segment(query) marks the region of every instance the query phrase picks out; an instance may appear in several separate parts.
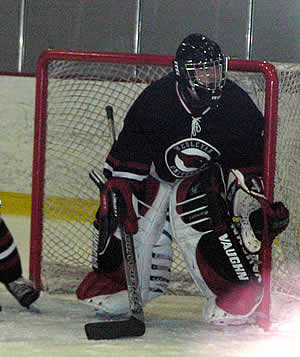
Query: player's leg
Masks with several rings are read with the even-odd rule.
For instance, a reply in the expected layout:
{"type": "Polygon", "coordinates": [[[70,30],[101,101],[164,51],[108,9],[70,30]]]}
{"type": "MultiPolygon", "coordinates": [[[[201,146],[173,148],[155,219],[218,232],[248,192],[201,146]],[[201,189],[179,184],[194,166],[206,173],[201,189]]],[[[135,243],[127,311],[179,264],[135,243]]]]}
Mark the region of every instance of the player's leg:
{"type": "Polygon", "coordinates": [[[24,279],[22,275],[22,269],[21,262],[17,247],[13,238],[3,219],[0,216],[0,282],[4,284],[9,292],[16,298],[21,305],[25,307],[29,307],[39,296],[39,292],[35,289],[31,281],[24,279]]]}
{"type": "Polygon", "coordinates": [[[213,171],[207,172],[178,184],[170,199],[170,214],[174,237],[183,255],[188,268],[195,282],[208,301],[203,311],[205,320],[215,323],[221,323],[244,322],[255,310],[263,297],[263,287],[261,283],[256,262],[246,251],[243,247],[239,236],[232,223],[223,195],[224,190],[220,187],[224,187],[222,172],[216,165],[213,171]]]}
{"type": "MultiPolygon", "coordinates": [[[[134,235],[134,240],[138,273],[143,304],[162,294],[165,290],[168,284],[172,259],[172,252],[170,235],[169,230],[169,223],[166,217],[171,189],[169,185],[160,183],[151,177],[146,181],[143,197],[137,200],[135,206],[137,208],[139,219],[139,228],[138,233],[134,235]]],[[[100,250],[95,246],[93,257],[94,257],[93,272],[89,273],[77,289],[77,297],[83,302],[95,307],[100,312],[106,312],[113,314],[125,313],[129,310],[125,274],[122,262],[122,253],[120,241],[120,235],[118,229],[109,238],[106,244],[101,244],[105,248],[100,250]],[[99,257],[99,250],[101,253],[99,257]]],[[[96,242],[99,237],[96,231],[96,242]]]]}

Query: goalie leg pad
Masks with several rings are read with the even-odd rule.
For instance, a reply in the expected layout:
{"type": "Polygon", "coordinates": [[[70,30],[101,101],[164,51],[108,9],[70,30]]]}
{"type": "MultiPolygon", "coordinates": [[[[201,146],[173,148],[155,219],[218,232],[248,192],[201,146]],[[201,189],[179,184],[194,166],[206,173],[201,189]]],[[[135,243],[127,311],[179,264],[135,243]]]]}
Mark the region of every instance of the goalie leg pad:
{"type": "Polygon", "coordinates": [[[158,241],[154,244],[152,252],[152,260],[150,273],[149,290],[149,294],[147,297],[144,292],[144,299],[149,301],[165,293],[169,283],[171,274],[171,267],[173,260],[172,238],[170,232],[170,225],[168,219],[165,223],[163,230],[158,241]]]}
{"type": "Polygon", "coordinates": [[[79,301],[96,309],[99,313],[113,315],[127,313],[129,310],[128,294],[127,289],[125,273],[123,264],[115,271],[110,273],[106,273],[94,271],[90,272],[81,283],[77,289],[76,294],[79,301]]]}
{"type": "MultiPolygon", "coordinates": [[[[235,321],[240,322],[245,322],[250,315],[256,310],[262,299],[264,289],[258,278],[252,275],[246,280],[245,270],[240,263],[238,264],[234,264],[236,271],[238,268],[238,274],[242,274],[243,280],[228,280],[216,271],[222,269],[221,265],[216,268],[214,262],[211,265],[201,253],[201,249],[198,249],[196,253],[198,266],[203,278],[216,297],[209,298],[203,311],[203,316],[206,321],[221,324],[231,323],[235,321]]],[[[235,263],[237,258],[237,257],[233,255],[235,263]]]]}
{"type": "Polygon", "coordinates": [[[209,298],[216,296],[207,285],[200,272],[196,258],[196,253],[199,240],[206,234],[214,231],[214,227],[209,212],[207,190],[209,185],[206,171],[203,175],[199,175],[183,180],[176,185],[171,196],[169,208],[172,232],[177,245],[180,250],[186,265],[195,283],[198,287],[203,295],[209,298]]]}
{"type": "Polygon", "coordinates": [[[143,304],[145,304],[154,298],[163,294],[167,287],[170,277],[170,273],[172,261],[172,249],[169,229],[167,220],[167,216],[170,194],[172,190],[172,186],[167,183],[158,181],[151,176],[147,179],[145,193],[145,201],[139,201],[139,232],[133,236],[134,240],[139,281],[143,304]]]}
{"type": "Polygon", "coordinates": [[[237,232],[231,224],[231,218],[228,213],[226,205],[221,195],[220,185],[216,184],[211,181],[220,182],[218,178],[213,180],[206,174],[185,180],[177,185],[170,202],[170,213],[174,237],[184,257],[185,262],[195,282],[204,295],[211,301],[215,301],[216,306],[226,312],[227,315],[244,316],[252,313],[261,300],[263,288],[259,282],[259,276],[250,257],[241,245],[237,232]],[[244,294],[243,292],[250,288],[250,284],[255,286],[253,294],[244,294]]]}
{"type": "MultiPolygon", "coordinates": [[[[171,238],[169,230],[169,223],[166,219],[169,201],[170,193],[172,189],[168,184],[160,182],[150,177],[147,183],[144,201],[138,200],[134,205],[139,208],[139,228],[138,233],[133,236],[135,249],[139,282],[142,299],[144,305],[151,300],[163,294],[167,287],[170,277],[172,258],[172,251],[171,238]]],[[[111,314],[122,314],[129,311],[129,306],[125,274],[123,264],[114,271],[108,273],[96,271],[89,273],[80,285],[76,292],[79,300],[97,309],[98,313],[111,314]]],[[[114,238],[117,242],[120,239],[119,228],[114,233],[114,238]]]]}
{"type": "Polygon", "coordinates": [[[207,300],[203,308],[203,317],[208,323],[212,323],[220,325],[229,325],[252,324],[256,323],[255,311],[261,302],[263,295],[263,290],[261,286],[254,281],[251,281],[248,285],[242,286],[238,290],[235,286],[234,292],[226,296],[207,299],[207,300]],[[251,305],[247,307],[247,301],[252,301],[251,305]],[[236,306],[233,312],[232,306],[236,306]]]}

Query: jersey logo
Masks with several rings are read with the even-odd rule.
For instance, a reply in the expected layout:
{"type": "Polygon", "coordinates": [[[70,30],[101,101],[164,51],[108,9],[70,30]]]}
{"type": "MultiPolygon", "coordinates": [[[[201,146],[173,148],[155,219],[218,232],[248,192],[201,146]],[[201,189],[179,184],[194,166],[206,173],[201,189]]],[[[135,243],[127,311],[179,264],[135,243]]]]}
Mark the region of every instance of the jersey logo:
{"type": "Polygon", "coordinates": [[[211,160],[214,160],[220,156],[220,152],[215,148],[206,142],[202,140],[195,138],[187,138],[189,139],[184,139],[174,144],[166,150],[165,157],[165,161],[168,168],[172,175],[178,178],[183,178],[187,177],[192,176],[202,171],[206,170],[211,160]]]}

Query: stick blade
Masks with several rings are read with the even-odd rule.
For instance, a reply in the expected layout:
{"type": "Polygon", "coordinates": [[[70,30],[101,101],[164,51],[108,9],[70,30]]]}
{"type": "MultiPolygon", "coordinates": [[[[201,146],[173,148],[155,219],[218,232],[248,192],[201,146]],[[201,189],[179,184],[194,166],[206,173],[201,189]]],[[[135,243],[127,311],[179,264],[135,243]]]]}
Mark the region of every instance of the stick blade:
{"type": "Polygon", "coordinates": [[[88,340],[92,340],[115,339],[125,337],[138,337],[144,335],[145,331],[145,324],[143,321],[139,320],[132,316],[128,320],[114,321],[95,322],[87,323],[85,326],[85,330],[88,340]]]}

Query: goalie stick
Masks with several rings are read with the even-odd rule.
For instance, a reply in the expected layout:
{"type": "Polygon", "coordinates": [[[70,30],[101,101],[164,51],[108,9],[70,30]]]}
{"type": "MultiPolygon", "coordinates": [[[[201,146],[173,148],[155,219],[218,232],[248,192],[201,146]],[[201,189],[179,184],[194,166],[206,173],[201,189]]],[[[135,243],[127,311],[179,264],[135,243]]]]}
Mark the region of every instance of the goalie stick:
{"type": "MultiPolygon", "coordinates": [[[[124,337],[131,337],[142,336],[145,332],[144,314],[142,304],[141,296],[139,288],[137,268],[134,247],[133,237],[125,231],[123,224],[120,220],[119,223],[122,240],[122,247],[126,277],[128,291],[128,295],[130,311],[130,315],[127,319],[121,320],[103,321],[87,323],[85,326],[85,331],[88,339],[91,340],[114,339],[124,337]]],[[[101,192],[105,188],[105,185],[99,175],[93,169],[89,175],[101,192]]],[[[116,192],[112,191],[113,210],[118,219],[120,215],[119,209],[120,200],[116,192]]]]}
{"type": "MultiPolygon", "coordinates": [[[[107,321],[100,321],[88,323],[85,326],[86,337],[91,340],[114,339],[124,337],[133,337],[142,336],[145,332],[144,311],[143,311],[141,295],[139,287],[137,267],[133,239],[132,235],[128,234],[125,229],[122,220],[120,220],[120,199],[117,192],[112,191],[113,212],[118,220],[121,233],[121,238],[123,257],[126,276],[130,314],[127,319],[107,321]]],[[[89,174],[90,177],[97,186],[101,192],[106,188],[103,180],[95,170],[92,170],[89,174]]],[[[115,134],[113,116],[113,111],[111,106],[107,106],[106,109],[108,119],[111,123],[112,133],[114,141],[116,137],[115,134]]]]}

